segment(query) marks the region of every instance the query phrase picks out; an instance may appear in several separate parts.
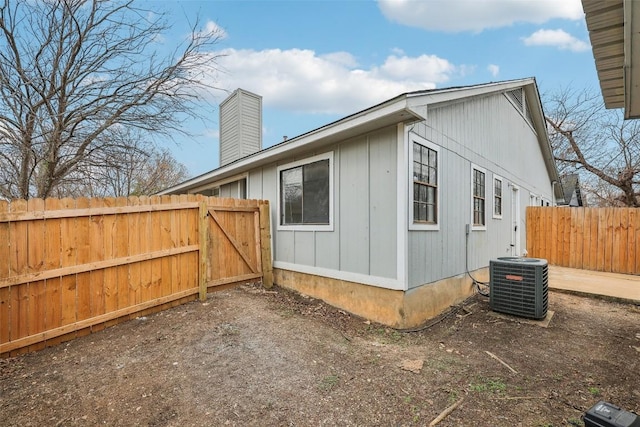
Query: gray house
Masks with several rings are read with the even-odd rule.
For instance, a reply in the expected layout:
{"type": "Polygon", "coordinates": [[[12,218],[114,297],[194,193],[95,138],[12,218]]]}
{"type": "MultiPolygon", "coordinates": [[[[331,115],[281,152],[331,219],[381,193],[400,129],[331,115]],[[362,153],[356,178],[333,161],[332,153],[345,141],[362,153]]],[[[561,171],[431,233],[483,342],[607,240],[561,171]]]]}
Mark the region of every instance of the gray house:
{"type": "MultiPolygon", "coordinates": [[[[163,194],[193,193],[262,199],[271,201],[274,271],[274,282],[367,318],[398,328],[417,326],[473,293],[470,274],[485,278],[490,259],[501,256],[523,256],[526,246],[525,210],[528,205],[555,205],[562,192],[546,132],[537,85],[533,78],[486,84],[406,93],[266,149],[230,160],[219,168],[165,190],[163,194]]],[[[261,145],[259,133],[249,132],[244,140],[226,137],[243,127],[253,129],[259,122],[259,96],[239,89],[224,102],[220,112],[221,152],[229,144],[261,145]]]]}
{"type": "Polygon", "coordinates": [[[586,206],[583,199],[582,195],[580,182],[578,173],[574,173],[562,176],[560,182],[561,182],[564,194],[564,201],[557,203],[560,205],[572,207],[579,207],[586,206]]]}

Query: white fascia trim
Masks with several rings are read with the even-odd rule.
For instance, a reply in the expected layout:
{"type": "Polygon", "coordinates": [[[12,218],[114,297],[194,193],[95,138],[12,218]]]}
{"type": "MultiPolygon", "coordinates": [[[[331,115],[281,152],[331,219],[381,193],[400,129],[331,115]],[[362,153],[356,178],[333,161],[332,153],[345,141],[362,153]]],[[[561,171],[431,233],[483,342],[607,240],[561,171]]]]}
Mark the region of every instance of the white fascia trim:
{"type": "Polygon", "coordinates": [[[500,176],[494,174],[493,179],[494,179],[492,189],[492,201],[493,201],[492,205],[493,219],[502,219],[504,212],[504,179],[500,176]],[[502,201],[501,206],[502,211],[499,215],[495,213],[495,201],[496,197],[495,188],[495,181],[501,181],[501,196],[500,196],[502,201]]]}
{"type": "Polygon", "coordinates": [[[418,116],[423,120],[427,120],[428,110],[428,104],[423,101],[422,98],[416,97],[409,97],[407,100],[407,108],[411,111],[417,116],[418,116]]]}
{"type": "Polygon", "coordinates": [[[408,209],[409,219],[408,230],[439,231],[441,219],[440,214],[440,207],[441,203],[440,194],[441,175],[440,166],[441,162],[439,146],[412,132],[407,132],[408,144],[408,152],[407,175],[404,180],[408,182],[408,187],[407,191],[408,199],[408,209]],[[437,175],[436,180],[437,184],[436,191],[436,224],[414,223],[413,195],[413,143],[414,141],[421,145],[436,151],[437,155],[437,175]]]}
{"type": "Polygon", "coordinates": [[[487,224],[487,199],[486,195],[487,193],[487,170],[472,163],[471,164],[471,174],[470,178],[471,190],[471,199],[470,208],[471,218],[470,222],[472,231],[486,231],[487,229],[486,222],[487,224]],[[485,192],[484,196],[485,204],[485,208],[484,212],[485,218],[485,225],[480,226],[478,225],[474,225],[474,171],[477,170],[484,173],[485,179],[485,192]]]}
{"type": "Polygon", "coordinates": [[[296,264],[287,262],[275,261],[272,266],[275,268],[297,272],[312,275],[351,282],[393,290],[405,290],[404,283],[396,279],[349,272],[330,269],[312,266],[296,264]]]}
{"type": "Polygon", "coordinates": [[[277,230],[282,231],[334,231],[334,217],[333,213],[334,209],[334,152],[332,151],[278,166],[277,168],[276,187],[276,194],[277,230]],[[307,164],[326,159],[329,159],[329,224],[324,225],[310,224],[284,225],[280,224],[281,214],[280,174],[282,170],[290,169],[307,164]]]}
{"type": "Polygon", "coordinates": [[[406,112],[417,120],[422,117],[416,117],[416,113],[408,108],[407,97],[403,95],[380,105],[345,118],[337,122],[322,127],[290,140],[286,143],[277,145],[263,150],[253,155],[223,167],[219,168],[162,191],[158,195],[166,194],[190,187],[200,181],[208,180],[223,174],[243,171],[249,169],[255,164],[278,156],[313,143],[317,141],[351,129],[393,114],[406,112]]]}
{"type": "Polygon", "coordinates": [[[408,214],[407,183],[406,176],[408,172],[408,132],[405,130],[406,126],[402,124],[398,124],[397,129],[397,192],[396,196],[397,212],[396,230],[397,236],[397,277],[399,282],[403,283],[403,290],[407,290],[408,260],[408,238],[407,234],[408,218],[408,214]]]}
{"type": "Polygon", "coordinates": [[[432,93],[422,93],[410,94],[410,97],[425,97],[426,102],[423,101],[424,104],[436,104],[489,93],[507,90],[532,84],[536,81],[532,78],[525,78],[516,80],[493,83],[470,87],[453,88],[449,89],[438,90],[432,93]]]}

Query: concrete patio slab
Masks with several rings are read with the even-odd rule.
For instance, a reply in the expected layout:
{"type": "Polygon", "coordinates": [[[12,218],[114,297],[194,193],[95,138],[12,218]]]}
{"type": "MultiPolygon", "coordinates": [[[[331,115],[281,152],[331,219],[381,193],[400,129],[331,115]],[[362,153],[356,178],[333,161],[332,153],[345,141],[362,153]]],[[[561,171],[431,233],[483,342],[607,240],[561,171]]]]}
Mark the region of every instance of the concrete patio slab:
{"type": "Polygon", "coordinates": [[[566,291],[583,294],[593,295],[597,295],[630,302],[640,305],[640,276],[605,272],[593,271],[554,266],[549,265],[549,289],[553,290],[566,291]]]}

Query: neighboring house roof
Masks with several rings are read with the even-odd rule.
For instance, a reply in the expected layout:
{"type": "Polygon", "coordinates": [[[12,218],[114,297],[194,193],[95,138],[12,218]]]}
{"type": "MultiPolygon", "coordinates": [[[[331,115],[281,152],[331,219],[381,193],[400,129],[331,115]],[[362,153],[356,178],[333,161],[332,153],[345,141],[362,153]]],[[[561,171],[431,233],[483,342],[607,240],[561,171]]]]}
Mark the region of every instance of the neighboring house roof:
{"type": "Polygon", "coordinates": [[[561,178],[562,185],[564,192],[564,205],[573,206],[584,206],[580,187],[579,178],[579,174],[570,174],[561,178]]]}
{"type": "Polygon", "coordinates": [[[624,115],[626,119],[633,118],[640,118],[640,63],[640,9],[640,4],[635,0],[582,0],[584,12],[601,89],[606,108],[624,108],[624,115]]]}
{"type": "MultiPolygon", "coordinates": [[[[411,123],[426,119],[428,106],[509,90],[521,87],[525,90],[526,97],[531,103],[531,119],[537,133],[539,143],[549,175],[553,181],[560,182],[547,133],[538,89],[534,78],[521,79],[468,86],[416,91],[402,94],[381,103],[265,149],[253,154],[164,190],[160,194],[194,191],[207,185],[228,179],[249,170],[327,146],[354,136],[399,123],[411,123]]],[[[556,198],[562,198],[562,189],[556,184],[556,198]]]]}

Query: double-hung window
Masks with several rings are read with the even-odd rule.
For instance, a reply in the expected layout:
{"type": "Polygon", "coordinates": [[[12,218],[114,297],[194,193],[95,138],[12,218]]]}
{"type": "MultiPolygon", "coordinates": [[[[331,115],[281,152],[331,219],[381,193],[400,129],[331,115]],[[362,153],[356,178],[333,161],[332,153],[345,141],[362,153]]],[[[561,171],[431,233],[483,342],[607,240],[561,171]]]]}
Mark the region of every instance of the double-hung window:
{"type": "Polygon", "coordinates": [[[502,218],[503,202],[503,179],[498,176],[494,176],[494,191],[493,196],[494,194],[493,207],[493,218],[502,218]]]}
{"type": "Polygon", "coordinates": [[[328,153],[278,167],[278,203],[279,228],[319,230],[329,230],[332,226],[332,163],[333,157],[332,153],[328,153]]]}
{"type": "Polygon", "coordinates": [[[439,219],[439,147],[431,143],[412,134],[412,144],[411,159],[412,167],[411,192],[412,198],[411,217],[410,228],[414,229],[437,230],[439,219]]]}
{"type": "Polygon", "coordinates": [[[486,211],[485,206],[486,196],[485,198],[486,190],[486,173],[483,169],[473,166],[472,169],[472,190],[473,198],[472,202],[473,208],[473,227],[476,229],[486,229],[486,211]]]}

